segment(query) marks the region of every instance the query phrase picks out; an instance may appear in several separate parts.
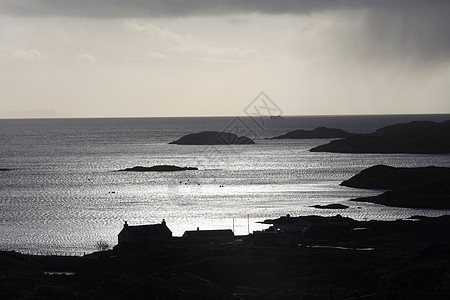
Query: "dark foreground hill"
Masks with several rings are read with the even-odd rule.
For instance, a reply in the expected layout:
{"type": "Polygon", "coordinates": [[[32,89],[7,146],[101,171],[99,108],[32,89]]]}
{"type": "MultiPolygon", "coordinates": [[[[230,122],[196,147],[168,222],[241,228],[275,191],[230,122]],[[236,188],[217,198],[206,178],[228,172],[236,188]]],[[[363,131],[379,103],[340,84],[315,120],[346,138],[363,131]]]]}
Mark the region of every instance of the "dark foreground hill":
{"type": "Polygon", "coordinates": [[[169,144],[192,145],[216,145],[239,144],[256,144],[253,140],[247,137],[243,136],[238,136],[232,133],[226,132],[207,131],[203,132],[191,134],[186,135],[175,141],[170,142],[169,144]]]}
{"type": "Polygon", "coordinates": [[[81,257],[30,256],[10,252],[0,252],[0,299],[7,299],[177,299],[355,299],[436,299],[448,299],[449,292],[447,281],[450,252],[449,236],[450,217],[422,218],[418,221],[357,221],[339,216],[331,217],[294,217],[268,221],[273,225],[293,226],[300,224],[308,230],[268,234],[268,242],[274,235],[281,238],[288,236],[298,239],[299,246],[285,247],[257,244],[254,235],[242,237],[244,243],[229,245],[225,242],[189,241],[175,237],[169,246],[150,248],[140,247],[125,253],[101,252],[81,257]],[[43,271],[74,271],[76,275],[45,275],[43,271]]]}
{"type": "Polygon", "coordinates": [[[345,138],[351,136],[352,134],[341,129],[335,128],[319,127],[309,131],[307,130],[298,130],[292,131],[282,135],[271,138],[274,139],[309,139],[332,138],[345,138]]]}
{"type": "Polygon", "coordinates": [[[384,127],[371,134],[359,135],[351,136],[345,139],[332,141],[330,143],[313,148],[309,151],[314,152],[356,153],[396,153],[435,154],[450,153],[450,120],[439,123],[428,121],[417,121],[384,127]]]}
{"type": "Polygon", "coordinates": [[[446,209],[450,208],[450,168],[440,167],[399,168],[382,165],[377,165],[364,170],[340,184],[344,186],[369,189],[377,189],[390,190],[378,196],[366,197],[352,199],[352,201],[365,202],[370,202],[390,206],[416,208],[433,208],[446,209]]]}

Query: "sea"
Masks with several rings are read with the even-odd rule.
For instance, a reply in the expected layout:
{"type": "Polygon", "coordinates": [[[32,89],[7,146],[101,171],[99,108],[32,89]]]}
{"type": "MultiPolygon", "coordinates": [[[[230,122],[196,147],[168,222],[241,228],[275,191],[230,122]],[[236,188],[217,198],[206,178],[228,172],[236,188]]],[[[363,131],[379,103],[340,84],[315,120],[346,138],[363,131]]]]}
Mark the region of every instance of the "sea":
{"type": "Polygon", "coordinates": [[[105,241],[112,246],[117,245],[117,236],[126,220],[130,225],[156,224],[164,219],[175,236],[181,236],[186,230],[207,229],[233,229],[236,235],[244,235],[268,227],[260,222],[289,214],[293,216],[310,215],[332,216],[338,214],[360,220],[387,220],[404,219],[414,215],[437,216],[448,214],[450,210],[396,208],[373,204],[349,201],[354,198],[379,194],[384,191],[358,189],[339,186],[342,181],[373,165],[382,164],[398,167],[450,166],[450,155],[406,154],[342,154],[309,152],[311,148],[329,142],[329,139],[283,140],[267,139],[297,129],[309,130],[321,126],[339,128],[356,133],[368,133],[384,126],[416,120],[442,121],[450,119],[450,114],[434,115],[295,116],[270,117],[260,116],[230,117],[151,118],[44,119],[0,119],[0,168],[12,170],[0,172],[0,250],[11,250],[32,254],[80,255],[93,252],[98,241],[105,241]],[[168,143],[186,134],[209,130],[231,132],[255,139],[255,145],[176,145],[168,143]],[[198,171],[135,173],[116,170],[137,166],[164,165],[198,167],[198,171]],[[332,203],[346,204],[350,208],[341,210],[317,209],[311,205],[332,203]]]}

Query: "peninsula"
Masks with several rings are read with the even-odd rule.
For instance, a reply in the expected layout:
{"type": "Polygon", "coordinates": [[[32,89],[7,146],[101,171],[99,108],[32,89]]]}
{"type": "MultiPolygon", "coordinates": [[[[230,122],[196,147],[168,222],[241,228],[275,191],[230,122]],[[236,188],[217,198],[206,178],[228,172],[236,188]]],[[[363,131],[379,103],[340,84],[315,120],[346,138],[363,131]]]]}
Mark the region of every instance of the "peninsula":
{"type": "Polygon", "coordinates": [[[446,209],[450,208],[450,168],[442,167],[395,168],[383,165],[377,165],[364,170],[358,174],[347,180],[342,182],[341,185],[351,187],[369,189],[376,189],[389,190],[379,195],[370,197],[364,197],[353,199],[350,201],[365,202],[370,202],[389,206],[415,208],[425,208],[446,209]]]}
{"type": "Polygon", "coordinates": [[[238,136],[232,133],[227,132],[206,131],[198,133],[190,134],[186,135],[175,141],[170,142],[169,144],[188,145],[220,145],[243,144],[256,144],[253,140],[247,137],[243,136],[238,136]]]}
{"type": "Polygon", "coordinates": [[[403,123],[384,127],[370,134],[353,135],[341,140],[335,140],[323,145],[310,149],[311,152],[355,153],[398,153],[421,154],[439,154],[450,153],[450,120],[438,123],[427,121],[415,121],[408,123],[403,123]]]}

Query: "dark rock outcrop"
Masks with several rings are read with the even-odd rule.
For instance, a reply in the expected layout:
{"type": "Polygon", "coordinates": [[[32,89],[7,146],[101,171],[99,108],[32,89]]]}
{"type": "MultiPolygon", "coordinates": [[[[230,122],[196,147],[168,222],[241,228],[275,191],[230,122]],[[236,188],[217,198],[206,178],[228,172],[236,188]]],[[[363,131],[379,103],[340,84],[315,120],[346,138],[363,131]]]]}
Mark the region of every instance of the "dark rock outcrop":
{"type": "Polygon", "coordinates": [[[345,209],[349,208],[349,206],[341,204],[335,203],[334,204],[322,205],[314,205],[310,207],[312,207],[320,209],[345,209]]]}
{"type": "Polygon", "coordinates": [[[256,144],[253,140],[247,137],[243,136],[238,136],[232,133],[224,132],[208,131],[203,132],[191,134],[186,135],[175,141],[169,143],[169,144],[192,145],[216,145],[239,144],[256,144]]]}
{"type": "Polygon", "coordinates": [[[450,120],[438,123],[427,121],[417,121],[384,127],[371,134],[356,135],[340,140],[331,141],[330,143],[313,148],[309,151],[316,152],[353,153],[400,153],[423,154],[435,154],[450,153],[450,120]]]}
{"type": "Polygon", "coordinates": [[[331,138],[345,138],[351,136],[352,134],[341,129],[335,128],[319,127],[311,131],[303,130],[297,130],[272,138],[273,139],[310,139],[331,138]]]}
{"type": "Polygon", "coordinates": [[[118,171],[127,172],[172,172],[179,171],[194,170],[198,170],[198,168],[194,167],[182,167],[171,165],[156,165],[158,166],[147,167],[139,166],[135,166],[135,167],[118,170],[118,171]]]}
{"type": "Polygon", "coordinates": [[[370,189],[379,189],[390,190],[378,196],[366,197],[352,199],[352,201],[377,203],[389,206],[416,208],[438,208],[445,209],[450,208],[450,168],[440,167],[396,168],[383,165],[377,165],[364,170],[351,178],[341,183],[341,185],[350,187],[370,189]]]}
{"type": "Polygon", "coordinates": [[[450,182],[437,181],[429,183],[397,188],[391,191],[384,192],[383,194],[377,196],[356,198],[350,201],[363,202],[367,202],[396,207],[415,208],[447,209],[450,209],[450,182]]]}
{"type": "Polygon", "coordinates": [[[367,168],[349,179],[342,182],[341,186],[370,189],[386,189],[386,190],[415,185],[429,183],[436,181],[441,181],[443,180],[450,181],[450,168],[430,166],[428,167],[406,168],[399,168],[383,165],[378,165],[367,168]]]}

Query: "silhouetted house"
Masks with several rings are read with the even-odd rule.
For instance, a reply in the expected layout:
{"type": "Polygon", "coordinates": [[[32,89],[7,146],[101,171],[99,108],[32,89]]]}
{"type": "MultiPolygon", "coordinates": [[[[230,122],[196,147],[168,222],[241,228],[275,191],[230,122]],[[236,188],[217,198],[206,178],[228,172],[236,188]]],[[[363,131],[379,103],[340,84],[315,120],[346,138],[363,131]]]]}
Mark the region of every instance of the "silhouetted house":
{"type": "Polygon", "coordinates": [[[223,240],[235,237],[233,232],[231,229],[213,230],[199,230],[199,228],[196,229],[198,230],[192,231],[187,231],[183,234],[182,238],[196,239],[209,240],[223,240]]]}
{"type": "Polygon", "coordinates": [[[157,246],[164,245],[170,242],[172,237],[172,232],[166,225],[165,219],[159,224],[144,225],[136,226],[129,226],[125,220],[124,226],[118,236],[118,247],[135,246],[157,246]]]}

